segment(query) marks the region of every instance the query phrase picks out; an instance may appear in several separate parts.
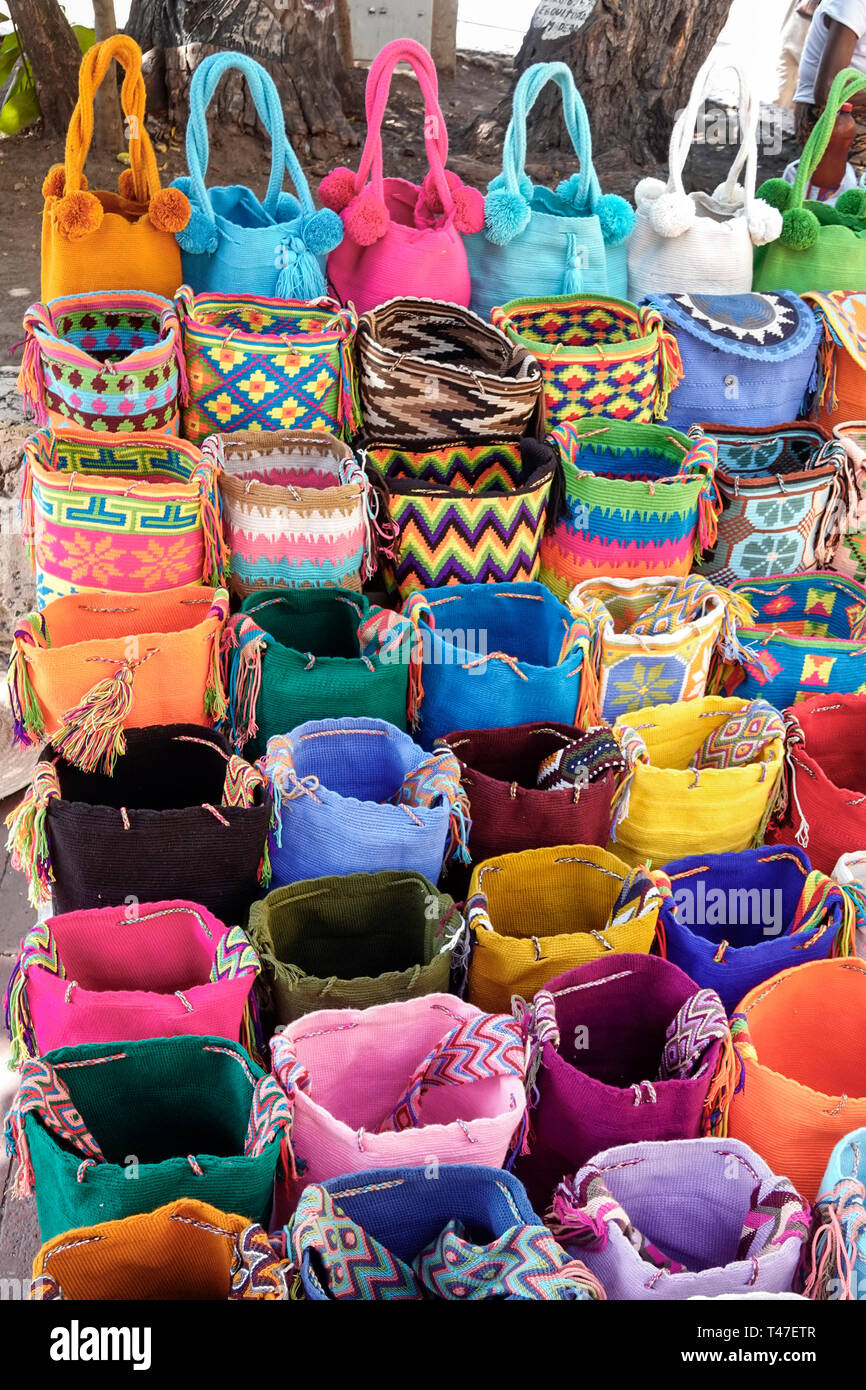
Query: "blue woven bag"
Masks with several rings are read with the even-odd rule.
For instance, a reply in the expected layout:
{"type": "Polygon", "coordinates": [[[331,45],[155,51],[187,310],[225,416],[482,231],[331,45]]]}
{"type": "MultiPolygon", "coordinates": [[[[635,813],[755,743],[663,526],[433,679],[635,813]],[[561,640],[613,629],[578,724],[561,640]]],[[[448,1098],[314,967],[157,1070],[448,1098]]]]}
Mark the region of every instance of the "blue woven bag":
{"type": "Polygon", "coordinates": [[[287,735],[270,738],[261,764],[273,790],[275,828],[270,834],[271,888],[322,876],[407,869],[422,873],[434,883],[439,879],[445,861],[453,855],[468,863],[468,804],[460,782],[460,765],[449,749],[428,755],[405,733],[382,719],[345,717],[303,723],[287,735]]]}
{"type": "Polygon", "coordinates": [[[866,1301],[866,1127],[848,1133],[832,1151],[813,1211],[814,1231],[811,1266],[807,1271],[805,1290],[808,1297],[821,1301],[866,1301]]]}
{"type": "Polygon", "coordinates": [[[595,687],[585,680],[590,634],[588,619],[565,606],[543,584],[528,582],[510,584],[462,584],[419,591],[410,597],[402,611],[417,627],[414,657],[421,662],[421,681],[410,681],[410,716],[422,747],[428,748],[453,729],[456,720],[468,728],[483,729],[508,727],[542,720],[575,725],[594,707],[595,687]]]}
{"type": "Polygon", "coordinates": [[[666,420],[669,425],[683,430],[700,421],[739,426],[757,427],[795,420],[800,414],[816,364],[821,329],[813,312],[803,300],[789,291],[762,294],[718,295],[680,294],[653,295],[646,302],[656,307],[677,339],[685,375],[670,395],[666,420]]]}
{"type": "Polygon", "coordinates": [[[342,220],[329,209],[316,210],[307,182],[286,134],[281,101],[274,82],[265,69],[244,54],[223,51],[206,57],[194,71],[190,87],[186,147],[189,176],[176,179],[172,185],[187,194],[193,211],[185,229],[175,235],[181,250],[183,280],[197,293],[212,292],[307,300],[327,294],[323,258],[343,240],[342,220]],[[261,123],[272,141],[272,160],[267,192],[262,203],[248,187],[239,185],[207,189],[205,184],[209,155],[206,113],[222,75],[233,70],[244,74],[261,123]],[[297,196],[281,191],[285,169],[295,186],[297,196]]]}
{"type": "Polygon", "coordinates": [[[306,1298],[313,1300],[429,1300],[584,1301],[604,1296],[600,1286],[579,1261],[572,1261],[531,1207],[522,1184],[504,1170],[473,1164],[436,1165],[434,1182],[427,1168],[400,1167],[360,1172],[306,1187],[286,1232],[287,1248],[299,1270],[306,1298]]]}
{"type": "Polygon", "coordinates": [[[514,90],[513,111],[503,146],[503,171],[487,187],[484,230],[464,238],[472,285],[471,308],[486,320],[493,307],[517,298],[580,293],[596,293],[627,299],[626,244],[634,224],[635,212],[621,196],[602,193],[592,159],[591,134],[586,110],[569,68],[562,62],[534,64],[522,74],[514,90]],[[549,81],[560,87],[565,122],[580,168],[554,190],[533,185],[525,171],[528,113],[549,81]]]}
{"type": "Polygon", "coordinates": [[[853,952],[854,905],[836,882],[812,868],[804,850],[792,845],[764,846],[735,853],[711,854],[683,858],[665,865],[664,871],[670,880],[674,900],[664,922],[665,955],[702,988],[715,989],[730,1016],[751,990],[780,971],[810,961],[853,952]]]}

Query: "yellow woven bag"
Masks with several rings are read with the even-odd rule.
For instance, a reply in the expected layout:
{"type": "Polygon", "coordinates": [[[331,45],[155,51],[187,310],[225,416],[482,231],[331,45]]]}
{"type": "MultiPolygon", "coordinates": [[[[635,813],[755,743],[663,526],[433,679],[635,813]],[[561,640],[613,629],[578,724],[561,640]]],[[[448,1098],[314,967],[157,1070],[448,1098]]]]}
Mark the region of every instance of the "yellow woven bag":
{"type": "Polygon", "coordinates": [[[191,214],[187,196],[175,188],[162,189],[153,148],[144,124],[146,95],[141,71],[142,49],[128,36],[117,34],[95,45],[84,54],[79,73],[79,95],[67,133],[64,165],[54,165],[43,182],[44,207],[42,229],[42,301],[77,292],[126,289],[148,290],[172,300],[181,282],[181,261],[175,233],[185,227],[191,214]],[[117,193],[89,190],[83,170],[93,134],[95,92],[116,60],[124,70],[121,98],[129,147],[129,167],[120,172],[117,193]]]}

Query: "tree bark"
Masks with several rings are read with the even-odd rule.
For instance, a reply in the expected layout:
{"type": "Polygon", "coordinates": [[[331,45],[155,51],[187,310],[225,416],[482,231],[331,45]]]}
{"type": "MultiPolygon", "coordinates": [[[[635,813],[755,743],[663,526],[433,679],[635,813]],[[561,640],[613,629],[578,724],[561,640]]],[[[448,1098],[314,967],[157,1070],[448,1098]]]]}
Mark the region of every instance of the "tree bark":
{"type": "MultiPolygon", "coordinates": [[[[116,70],[108,72],[96,94],[94,105],[94,146],[107,154],[115,154],[124,149],[127,144],[121,110],[116,70]]],[[[97,43],[117,33],[114,0],[93,0],[95,39],[97,43]]]]}
{"type": "MultiPolygon", "coordinates": [[[[351,79],[339,48],[336,0],[133,0],[126,31],[146,50],[158,49],[164,52],[164,76],[168,120],[179,126],[185,125],[189,84],[195,65],[212,52],[227,49],[244,52],[259,61],[273,76],[281,94],[288,133],[299,155],[310,153],[317,159],[327,158],[338,145],[356,144],[357,138],[345,115],[354,95],[351,79]]],[[[253,129],[257,124],[255,109],[240,75],[230,75],[221,83],[209,112],[219,122],[253,129]]]]}
{"type": "Polygon", "coordinates": [[[77,99],[79,69],[81,54],[77,39],[57,0],[9,0],[8,9],[31,69],[42,116],[42,137],[64,136],[77,99]]]}
{"type": "MultiPolygon", "coordinates": [[[[544,0],[538,6],[514,64],[518,75],[537,61],[564,61],[571,69],[590,116],[594,153],[615,155],[625,163],[646,166],[665,161],[675,113],[686,104],[692,81],[727,20],[732,0],[544,0]]],[[[552,85],[539,99],[530,116],[528,150],[535,152],[566,148],[568,144],[558,90],[552,85]]],[[[474,132],[479,148],[500,141],[511,114],[511,96],[489,118],[477,121],[474,132]]]]}

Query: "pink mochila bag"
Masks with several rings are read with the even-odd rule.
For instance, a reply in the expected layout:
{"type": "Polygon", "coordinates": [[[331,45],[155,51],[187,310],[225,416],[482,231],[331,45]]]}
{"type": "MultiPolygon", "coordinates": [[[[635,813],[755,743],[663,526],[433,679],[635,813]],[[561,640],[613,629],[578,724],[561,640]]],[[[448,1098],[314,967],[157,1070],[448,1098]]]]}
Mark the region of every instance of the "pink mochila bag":
{"type": "Polygon", "coordinates": [[[326,1181],[345,1173],[397,1167],[468,1163],[502,1167],[511,1148],[522,1141],[526,1108],[524,1047],[520,1026],[509,1016],[485,1013],[452,995],[436,993],[419,998],[367,1008],[313,1011],[288,1026],[271,1041],[273,1071],[293,1106],[292,1148],[299,1179],[293,1193],[295,1202],[306,1184],[326,1181]]]}
{"type": "Polygon", "coordinates": [[[359,315],[396,296],[430,297],[467,307],[470,299],[470,276],[462,235],[481,230],[485,218],[482,194],[464,185],[456,174],[445,169],[448,153],[447,128],[439,105],[437,72],[429,52],[413,40],[399,39],[384,46],[369,69],[366,91],[367,136],[357,175],[346,167],[337,167],[320,182],[319,193],[323,205],[342,214],[345,232],[342,242],[328,255],[327,272],[333,291],[346,304],[353,303],[359,315]],[[418,79],[425,102],[424,135],[429,171],[420,187],[402,178],[383,178],[382,125],[394,70],[401,61],[409,64],[418,79]]]}
{"type": "Polygon", "coordinates": [[[24,938],[4,999],[6,1023],[12,1040],[11,1057],[13,1064],[63,1047],[181,1035],[214,1035],[251,1045],[248,1000],[260,966],[258,955],[241,927],[227,927],[205,908],[184,899],[73,911],[37,923],[24,938]]]}

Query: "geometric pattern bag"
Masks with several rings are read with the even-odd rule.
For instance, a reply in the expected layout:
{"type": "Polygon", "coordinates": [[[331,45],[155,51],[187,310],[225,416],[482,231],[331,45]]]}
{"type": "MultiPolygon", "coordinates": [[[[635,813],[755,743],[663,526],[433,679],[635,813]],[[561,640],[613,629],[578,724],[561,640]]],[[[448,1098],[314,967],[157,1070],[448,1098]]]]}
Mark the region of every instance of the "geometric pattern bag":
{"type": "Polygon", "coordinates": [[[860,1127],[845,1135],[833,1149],[817,1198],[814,1211],[816,1228],[812,1248],[812,1258],[806,1285],[807,1296],[815,1300],[866,1301],[866,1163],[866,1129],[860,1127]]]}
{"type": "Polygon", "coordinates": [[[674,1139],[661,1143],[627,1143],[598,1154],[574,1176],[568,1175],[556,1190],[548,1220],[552,1231],[573,1256],[584,1261],[611,1298],[619,1300],[677,1300],[761,1291],[775,1293],[791,1290],[809,1238],[811,1209],[787,1178],[775,1176],[756,1152],[736,1140],[674,1139]]]}
{"type": "Polygon", "coordinates": [[[260,967],[258,957],[241,927],[226,927],[204,908],[179,900],[98,908],[65,914],[39,923],[24,937],[3,1002],[12,1043],[10,1066],[60,1047],[180,1034],[211,1034],[236,1039],[247,1016],[247,1000],[260,967]]]}
{"type": "Polygon", "coordinates": [[[382,564],[386,587],[404,600],[415,590],[443,587],[448,584],[531,581],[538,577],[541,541],[546,526],[553,523],[551,504],[554,491],[560,496],[558,459],[551,445],[531,437],[511,440],[469,438],[455,443],[370,443],[365,451],[366,462],[386,484],[388,517],[396,532],[388,545],[394,556],[382,564]]]}
{"type": "Polygon", "coordinates": [[[6,1148],[17,1158],[19,1192],[35,1196],[40,1230],[45,1241],[75,1226],[97,1224],[152,1210],[177,1198],[192,1197],[267,1227],[279,1162],[286,1174],[292,1114],[274,1078],[266,1075],[240,1044],[218,1036],[186,1036],[61,1048],[23,1065],[19,1090],[6,1121],[6,1148]]]}
{"type": "Polygon", "coordinates": [[[549,431],[589,414],[642,424],[666,417],[669,394],[683,376],[677,339],[667,330],[659,312],[651,306],[639,308],[623,300],[591,295],[561,295],[552,297],[513,299],[492,311],[492,323],[505,332],[512,342],[536,358],[543,372],[546,422],[549,431]]]}
{"type": "Polygon", "coordinates": [[[777,424],[759,429],[709,424],[702,425],[717,440],[719,457],[714,480],[724,508],[718,519],[718,539],[712,554],[700,563],[700,572],[722,585],[731,585],[734,581],[777,576],[830,567],[859,493],[855,466],[841,442],[830,439],[822,428],[802,422],[777,424]]]}
{"type": "Polygon", "coordinates": [[[51,425],[54,429],[77,428],[113,434],[161,430],[178,433],[180,398],[186,387],[179,323],[173,302],[148,292],[127,290],[70,295],[31,305],[24,318],[26,340],[18,384],[26,405],[34,412],[37,426],[51,425]]]}
{"type": "Polygon", "coordinates": [[[182,413],[182,433],[197,445],[210,434],[246,430],[319,429],[344,437],[353,433],[358,423],[351,349],[357,322],[354,310],[324,296],[307,301],[213,292],[194,294],[188,285],[181,285],[175,302],[180,320],[189,394],[182,413]]]}
{"type": "Polygon", "coordinates": [[[861,420],[853,419],[846,423],[833,426],[833,434],[842,444],[848,455],[856,482],[853,494],[849,499],[849,512],[846,525],[840,528],[842,532],[830,566],[840,574],[863,581],[866,577],[866,446],[866,427],[861,420]]]}
{"type": "Polygon", "coordinates": [[[147,432],[112,437],[74,430],[43,429],[28,437],[22,493],[22,514],[30,556],[36,570],[38,607],[72,593],[146,593],[200,583],[216,586],[224,582],[228,556],[223,534],[215,463],[191,444],[168,433],[147,432]]]}
{"type": "Polygon", "coordinates": [[[382,440],[502,438],[541,433],[542,371],[529,350],[511,342],[502,331],[466,309],[439,300],[396,298],[366,313],[359,320],[356,341],[359,392],[365,435],[382,440]]]}
{"type": "Polygon", "coordinates": [[[830,430],[857,420],[862,416],[866,389],[866,296],[863,292],[838,290],[825,293],[805,291],[804,298],[812,307],[819,324],[820,339],[818,383],[812,412],[821,426],[830,430]]]}

